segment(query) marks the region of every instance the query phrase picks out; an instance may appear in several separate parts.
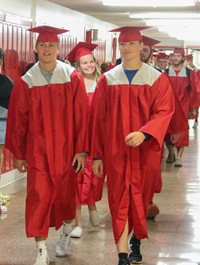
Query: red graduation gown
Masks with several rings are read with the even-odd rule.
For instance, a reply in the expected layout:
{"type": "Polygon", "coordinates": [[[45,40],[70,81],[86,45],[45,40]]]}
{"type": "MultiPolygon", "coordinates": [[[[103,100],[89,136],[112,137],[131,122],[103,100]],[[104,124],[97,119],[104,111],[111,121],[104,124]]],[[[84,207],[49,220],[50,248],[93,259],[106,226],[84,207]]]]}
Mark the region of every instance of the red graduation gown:
{"type": "MultiPolygon", "coordinates": [[[[200,102],[199,101],[199,92],[198,94],[199,86],[199,82],[198,77],[195,71],[191,70],[190,72],[190,76],[188,79],[185,66],[184,68],[183,66],[177,76],[172,66],[169,67],[169,72],[168,76],[172,87],[177,96],[178,99],[180,103],[186,119],[188,120],[188,116],[190,108],[195,108],[199,106],[200,102]],[[187,89],[189,84],[190,84],[191,88],[191,90],[187,89]]],[[[188,146],[189,144],[189,130],[185,130],[181,132],[180,133],[180,137],[178,141],[175,145],[178,147],[188,146]]],[[[180,122],[181,118],[181,116],[179,120],[180,122]]]]}
{"type": "Polygon", "coordinates": [[[104,160],[105,170],[107,174],[108,195],[109,205],[111,213],[113,229],[115,241],[117,243],[123,231],[127,217],[129,216],[129,232],[134,226],[134,233],[138,239],[144,238],[148,236],[146,224],[149,203],[153,196],[155,189],[155,181],[157,181],[157,171],[160,170],[160,149],[163,143],[163,139],[174,111],[174,106],[173,93],[168,78],[150,66],[143,63],[130,85],[121,65],[117,66],[103,75],[98,84],[92,102],[90,115],[91,151],[93,157],[101,158],[104,160]],[[125,144],[125,138],[129,133],[135,131],[140,131],[152,135],[151,139],[142,143],[139,147],[130,147],[125,144]]]}
{"type": "Polygon", "coordinates": [[[18,159],[27,161],[27,187],[26,210],[26,231],[28,237],[33,237],[40,236],[47,237],[49,225],[54,226],[58,229],[62,225],[62,221],[75,218],[76,198],[76,180],[73,174],[68,173],[72,170],[72,160],[75,153],[83,152],[87,152],[85,144],[88,110],[88,99],[86,94],[82,77],[74,68],[62,62],[57,61],[57,65],[53,73],[50,84],[47,83],[39,69],[38,64],[34,65],[24,76],[16,81],[11,96],[8,113],[7,131],[6,140],[6,146],[14,155],[18,159]]]}
{"type": "MultiPolygon", "coordinates": [[[[100,201],[102,198],[103,187],[104,181],[104,177],[101,178],[97,177],[93,174],[92,167],[92,159],[89,155],[87,158],[87,162],[84,169],[81,173],[77,174],[77,205],[91,205],[91,206],[95,205],[95,202],[100,201]]],[[[91,103],[94,93],[94,91],[92,92],[87,93],[89,101],[89,105],[91,103]]],[[[95,90],[96,84],[95,82],[94,90],[95,90]]]]}

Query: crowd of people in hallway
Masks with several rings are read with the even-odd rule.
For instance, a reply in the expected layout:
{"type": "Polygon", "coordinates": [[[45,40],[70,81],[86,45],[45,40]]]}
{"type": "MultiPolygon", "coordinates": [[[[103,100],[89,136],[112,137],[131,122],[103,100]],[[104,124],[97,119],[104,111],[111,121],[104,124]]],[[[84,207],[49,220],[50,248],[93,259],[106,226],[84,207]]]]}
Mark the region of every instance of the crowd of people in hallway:
{"type": "MultiPolygon", "coordinates": [[[[49,227],[53,227],[60,232],[55,247],[56,257],[63,257],[69,254],[71,238],[80,238],[84,232],[81,221],[81,210],[84,205],[88,207],[90,224],[95,227],[99,225],[98,207],[96,202],[101,201],[104,183],[106,182],[112,223],[113,235],[119,261],[117,265],[141,264],[143,260],[141,249],[142,239],[148,238],[147,219],[155,218],[159,213],[159,207],[153,203],[154,194],[162,191],[161,163],[164,149],[168,150],[167,163],[173,163],[176,168],[184,166],[182,159],[184,148],[189,145],[189,134],[188,119],[194,119],[194,129],[198,128],[198,110],[200,103],[200,71],[192,62],[192,55],[186,56],[184,48],[174,48],[170,57],[163,51],[156,51],[154,46],[160,42],[141,34],[143,27],[122,27],[114,29],[110,32],[119,32],[118,43],[120,56],[115,65],[99,65],[93,53],[97,45],[92,43],[80,42],[69,52],[64,60],[59,58],[59,34],[65,33],[65,30],[45,25],[29,29],[32,33],[38,33],[35,49],[36,59],[14,83],[5,74],[0,77],[9,81],[6,86],[0,85],[0,145],[1,157],[5,146],[14,155],[16,168],[22,173],[27,172],[26,221],[26,236],[35,240],[37,254],[34,265],[48,265],[50,261],[47,246],[49,227]]],[[[0,56],[4,53],[0,49],[0,56]]]]}

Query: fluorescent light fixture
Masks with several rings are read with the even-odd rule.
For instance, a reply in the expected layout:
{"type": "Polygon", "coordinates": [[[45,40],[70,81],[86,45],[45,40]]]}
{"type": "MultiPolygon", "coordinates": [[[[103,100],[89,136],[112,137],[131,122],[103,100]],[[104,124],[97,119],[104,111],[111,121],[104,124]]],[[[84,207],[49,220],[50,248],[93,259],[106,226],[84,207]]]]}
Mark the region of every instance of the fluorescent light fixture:
{"type": "Polygon", "coordinates": [[[191,30],[191,26],[187,26],[183,25],[179,24],[181,25],[176,25],[176,27],[172,26],[157,26],[158,30],[158,31],[166,33],[170,36],[175,38],[179,40],[194,40],[192,41],[197,40],[198,42],[198,37],[196,33],[192,31],[191,30]]]}
{"type": "Polygon", "coordinates": [[[167,26],[171,27],[176,28],[180,26],[181,27],[192,27],[190,28],[196,27],[200,27],[200,20],[196,19],[186,19],[188,20],[182,19],[177,20],[175,19],[149,19],[145,20],[146,25],[151,26],[167,26]]]}
{"type": "Polygon", "coordinates": [[[162,0],[105,0],[101,2],[104,4],[102,5],[115,6],[126,6],[149,7],[178,7],[191,6],[195,6],[195,0],[166,0],[168,1],[162,0]]]}
{"type": "Polygon", "coordinates": [[[130,18],[136,18],[151,19],[149,18],[155,19],[159,19],[157,18],[163,19],[168,18],[173,19],[195,19],[200,18],[200,13],[194,12],[160,12],[142,12],[138,13],[130,12],[129,15],[130,18]]]}
{"type": "Polygon", "coordinates": [[[190,29],[198,27],[199,29],[200,25],[200,20],[187,20],[179,19],[181,20],[169,19],[170,20],[164,19],[156,19],[152,20],[150,19],[145,21],[146,25],[155,27],[159,30],[158,31],[167,33],[169,36],[176,37],[174,38],[185,40],[183,39],[191,40],[189,39],[194,40],[198,39],[196,32],[195,32],[190,29]]]}

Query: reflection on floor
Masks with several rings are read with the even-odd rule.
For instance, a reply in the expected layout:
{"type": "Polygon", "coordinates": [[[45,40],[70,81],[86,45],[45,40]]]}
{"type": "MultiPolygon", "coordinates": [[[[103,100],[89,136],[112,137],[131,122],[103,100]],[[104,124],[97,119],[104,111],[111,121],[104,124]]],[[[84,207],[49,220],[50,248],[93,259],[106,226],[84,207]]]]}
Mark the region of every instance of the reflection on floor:
{"type": "MultiPolygon", "coordinates": [[[[191,125],[190,134],[190,147],[186,148],[183,157],[183,168],[176,168],[172,165],[165,162],[167,154],[164,156],[162,166],[163,188],[161,193],[155,195],[154,202],[160,207],[160,213],[154,221],[148,220],[149,238],[142,241],[142,252],[144,261],[143,265],[191,265],[200,262],[200,187],[200,127],[194,130],[191,125]]],[[[65,258],[56,258],[54,251],[55,243],[58,237],[59,232],[51,228],[48,243],[48,249],[50,256],[50,265],[117,265],[118,260],[113,238],[109,211],[107,201],[106,186],[105,184],[103,200],[96,205],[101,218],[101,222],[98,228],[91,227],[89,223],[87,207],[83,207],[83,219],[84,231],[81,239],[72,239],[71,254],[65,258]]],[[[24,209],[26,189],[26,180],[25,178],[0,190],[0,192],[10,195],[11,199],[8,207],[8,213],[0,215],[0,265],[33,265],[36,256],[34,239],[26,239],[24,224],[24,209]]]]}

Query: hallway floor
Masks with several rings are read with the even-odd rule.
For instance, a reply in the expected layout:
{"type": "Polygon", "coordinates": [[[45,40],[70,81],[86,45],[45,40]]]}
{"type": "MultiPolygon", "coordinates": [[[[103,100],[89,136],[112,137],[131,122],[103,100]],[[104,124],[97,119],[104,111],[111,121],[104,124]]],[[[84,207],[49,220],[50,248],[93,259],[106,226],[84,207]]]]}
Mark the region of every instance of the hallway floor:
{"type": "MultiPolygon", "coordinates": [[[[160,207],[160,214],[153,220],[148,220],[149,238],[142,241],[141,247],[144,265],[197,265],[200,260],[200,159],[200,127],[193,130],[191,122],[190,135],[190,146],[185,149],[183,156],[183,167],[179,168],[171,164],[166,164],[166,159],[167,153],[163,159],[162,166],[163,189],[161,193],[155,195],[154,202],[160,207]]],[[[100,225],[96,228],[91,227],[88,217],[88,210],[86,206],[82,209],[83,221],[83,236],[79,239],[72,239],[71,250],[70,256],[63,258],[56,258],[54,250],[56,242],[60,234],[51,227],[47,246],[50,257],[50,265],[118,265],[118,258],[114,242],[111,226],[111,221],[107,201],[107,192],[105,183],[103,199],[97,205],[101,220],[100,225]]],[[[10,195],[10,201],[7,214],[0,215],[0,265],[31,265],[35,262],[36,254],[35,243],[33,239],[26,238],[24,223],[24,210],[26,190],[26,177],[1,189],[0,190],[3,194],[10,195]]]]}

